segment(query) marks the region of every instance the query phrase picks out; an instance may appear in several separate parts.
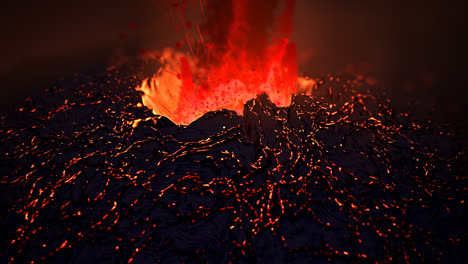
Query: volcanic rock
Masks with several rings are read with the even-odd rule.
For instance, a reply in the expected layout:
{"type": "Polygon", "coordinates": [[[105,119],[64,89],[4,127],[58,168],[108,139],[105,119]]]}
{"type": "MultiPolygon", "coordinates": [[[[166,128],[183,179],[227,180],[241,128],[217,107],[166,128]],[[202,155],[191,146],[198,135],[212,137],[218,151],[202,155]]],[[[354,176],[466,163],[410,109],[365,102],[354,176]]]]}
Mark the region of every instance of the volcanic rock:
{"type": "Polygon", "coordinates": [[[326,76],[314,96],[294,95],[290,107],[278,108],[264,94],[247,102],[242,117],[227,109],[207,113],[188,126],[180,126],[138,105],[141,96],[134,89],[140,80],[121,69],[98,76],[79,76],[75,80],[65,81],[62,86],[48,89],[43,96],[29,100],[15,112],[7,113],[0,129],[2,155],[0,159],[2,207],[1,263],[140,263],[225,262],[296,263],[333,262],[347,263],[366,262],[430,262],[461,263],[464,257],[462,247],[466,237],[466,177],[462,170],[465,156],[454,142],[448,129],[433,123],[413,120],[403,113],[393,112],[387,101],[349,77],[349,82],[326,76]]]}

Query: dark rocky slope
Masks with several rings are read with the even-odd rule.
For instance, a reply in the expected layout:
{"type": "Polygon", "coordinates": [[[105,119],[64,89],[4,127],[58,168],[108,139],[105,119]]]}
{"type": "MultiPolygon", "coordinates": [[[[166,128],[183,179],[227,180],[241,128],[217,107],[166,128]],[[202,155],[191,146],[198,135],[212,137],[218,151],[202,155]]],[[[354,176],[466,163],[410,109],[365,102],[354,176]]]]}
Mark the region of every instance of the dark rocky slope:
{"type": "Polygon", "coordinates": [[[164,117],[155,117],[144,107],[137,107],[141,96],[133,89],[140,80],[123,69],[100,76],[77,76],[75,80],[61,81],[38,96],[27,100],[21,110],[9,113],[2,119],[0,146],[2,153],[0,160],[2,205],[1,262],[33,263],[228,263],[307,263],[430,262],[461,263],[467,258],[462,248],[466,242],[466,194],[465,156],[450,134],[450,128],[427,121],[416,121],[406,114],[394,113],[385,97],[375,95],[361,79],[350,76],[339,79],[326,77],[312,96],[295,96],[290,107],[277,109],[264,94],[246,103],[243,117],[226,110],[208,113],[188,126],[177,126],[164,117]]]}

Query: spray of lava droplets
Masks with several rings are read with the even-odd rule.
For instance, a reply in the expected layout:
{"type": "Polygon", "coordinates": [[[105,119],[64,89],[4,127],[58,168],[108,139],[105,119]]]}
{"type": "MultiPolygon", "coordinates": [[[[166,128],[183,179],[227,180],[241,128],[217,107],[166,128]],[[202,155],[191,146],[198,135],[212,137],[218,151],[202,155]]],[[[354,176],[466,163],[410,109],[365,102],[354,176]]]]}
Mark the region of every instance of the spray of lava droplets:
{"type": "Polygon", "coordinates": [[[184,19],[187,1],[181,5],[156,3],[171,21],[176,30],[184,30],[185,40],[176,44],[176,49],[169,47],[163,50],[158,57],[162,65],[152,78],[145,79],[137,89],[143,92],[142,99],[144,105],[153,110],[153,114],[166,116],[178,124],[188,124],[207,112],[222,109],[234,110],[241,114],[246,101],[262,93],[267,93],[272,102],[279,106],[289,105],[292,94],[299,91],[309,93],[315,83],[307,78],[298,78],[296,45],[288,40],[292,32],[292,17],[295,0],[284,0],[281,13],[276,17],[274,11],[280,4],[279,0],[250,1],[246,0],[200,2],[199,6],[205,22],[201,28],[197,23],[194,27],[191,22],[184,19]],[[188,52],[179,51],[182,46],[187,47],[188,52]]]}

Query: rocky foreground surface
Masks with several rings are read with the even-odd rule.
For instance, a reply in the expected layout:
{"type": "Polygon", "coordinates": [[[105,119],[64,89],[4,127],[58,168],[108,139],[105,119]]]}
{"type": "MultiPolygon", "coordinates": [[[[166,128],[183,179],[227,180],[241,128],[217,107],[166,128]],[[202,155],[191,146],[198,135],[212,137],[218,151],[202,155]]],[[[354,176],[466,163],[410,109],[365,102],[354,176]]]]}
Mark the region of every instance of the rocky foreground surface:
{"type": "Polygon", "coordinates": [[[76,76],[75,80],[61,81],[3,117],[0,132],[1,211],[0,263],[336,263],[416,263],[429,262],[462,263],[466,261],[467,213],[467,186],[462,149],[453,139],[450,128],[429,121],[413,120],[409,114],[394,112],[385,98],[375,92],[359,77],[324,77],[313,96],[294,96],[290,107],[276,108],[264,94],[247,102],[242,116],[227,110],[208,113],[188,126],[177,126],[167,118],[156,116],[140,104],[141,96],[134,89],[141,79],[120,69],[97,76],[76,76]]]}

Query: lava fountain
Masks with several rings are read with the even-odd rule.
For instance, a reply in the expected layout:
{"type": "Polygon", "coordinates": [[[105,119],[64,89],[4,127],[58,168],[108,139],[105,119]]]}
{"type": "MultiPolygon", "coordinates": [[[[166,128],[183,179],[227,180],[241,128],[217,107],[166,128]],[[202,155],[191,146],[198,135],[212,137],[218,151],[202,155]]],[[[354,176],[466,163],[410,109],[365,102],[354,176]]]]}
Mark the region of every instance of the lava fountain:
{"type": "Polygon", "coordinates": [[[144,105],[153,110],[153,114],[166,116],[178,124],[188,124],[207,112],[222,109],[234,110],[240,115],[246,101],[262,93],[267,93],[271,101],[278,106],[288,106],[292,95],[297,92],[309,93],[315,82],[309,79],[298,77],[297,53],[295,44],[289,40],[292,33],[292,18],[295,0],[288,0],[281,4],[279,0],[267,1],[229,0],[231,1],[205,1],[206,7],[200,0],[199,5],[205,24],[193,26],[191,21],[185,20],[184,14],[188,5],[186,0],[182,5],[175,4],[165,7],[158,5],[171,20],[177,30],[184,30],[185,40],[176,44],[176,48],[170,47],[163,50],[158,57],[162,65],[154,76],[146,79],[136,89],[143,92],[142,99],[144,105]],[[278,16],[273,13],[282,4],[282,10],[278,16]],[[181,50],[182,46],[187,47],[187,53],[181,50]]]}

